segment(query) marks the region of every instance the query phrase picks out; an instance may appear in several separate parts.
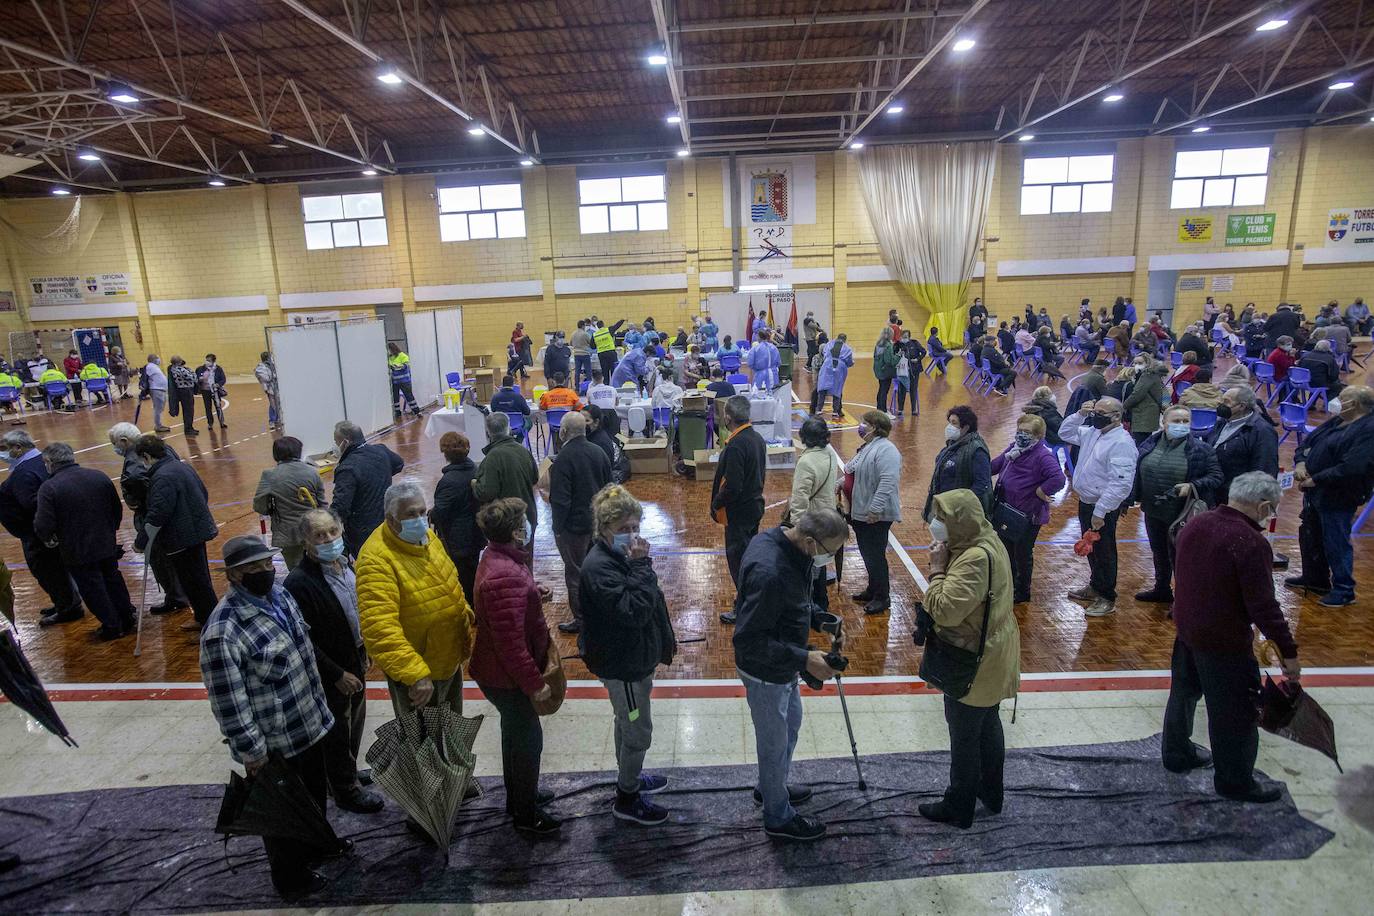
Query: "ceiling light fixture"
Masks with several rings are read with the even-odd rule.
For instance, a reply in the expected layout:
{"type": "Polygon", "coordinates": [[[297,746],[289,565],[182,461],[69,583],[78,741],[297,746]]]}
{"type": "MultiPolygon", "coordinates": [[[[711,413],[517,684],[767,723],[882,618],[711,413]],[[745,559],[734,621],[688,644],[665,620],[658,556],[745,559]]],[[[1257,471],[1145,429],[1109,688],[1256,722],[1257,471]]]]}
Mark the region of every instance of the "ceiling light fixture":
{"type": "Polygon", "coordinates": [[[1333,83],[1328,86],[1328,90],[1333,91],[1339,91],[1349,89],[1355,85],[1354,81],[1346,79],[1342,79],[1333,83]]]}
{"type": "Polygon", "coordinates": [[[686,157],[690,155],[690,149],[679,149],[676,151],[676,155],[681,158],[682,157],[686,157]]]}
{"type": "Polygon", "coordinates": [[[528,158],[520,160],[520,165],[524,167],[529,167],[534,165],[534,161],[528,158]]]}
{"type": "Polygon", "coordinates": [[[895,115],[903,113],[905,109],[903,105],[899,104],[891,104],[886,109],[886,114],[891,115],[895,115]]]}
{"type": "Polygon", "coordinates": [[[209,179],[208,184],[212,187],[224,187],[226,183],[223,179],[216,177],[209,179]]]}
{"type": "Polygon", "coordinates": [[[969,38],[964,38],[955,42],[952,46],[952,51],[961,53],[971,50],[976,44],[976,40],[969,38]]]}
{"type": "Polygon", "coordinates": [[[101,156],[93,150],[87,149],[85,150],[81,150],[78,154],[78,159],[89,162],[97,162],[101,160],[101,156]]]}
{"type": "Polygon", "coordinates": [[[1210,131],[1210,127],[1203,125],[1192,128],[1192,133],[1204,133],[1210,131]]]}
{"type": "Polygon", "coordinates": [[[400,85],[403,81],[402,77],[389,67],[386,67],[378,73],[376,78],[381,82],[388,85],[400,85]]]}
{"type": "Polygon", "coordinates": [[[652,66],[666,66],[668,62],[668,59],[666,55],[659,53],[655,53],[647,56],[646,59],[647,63],[652,66]]]}
{"type": "Polygon", "coordinates": [[[681,123],[682,119],[680,115],[676,114],[671,114],[665,117],[666,124],[675,125],[681,123]]]}
{"type": "Polygon", "coordinates": [[[137,103],[141,100],[134,94],[130,87],[122,83],[114,82],[107,85],[107,97],[112,101],[127,104],[137,103]]]}
{"type": "Polygon", "coordinates": [[[1124,94],[1119,92],[1113,92],[1103,96],[1103,102],[1112,103],[1118,102],[1124,99],[1124,94]]]}
{"type": "Polygon", "coordinates": [[[1021,134],[1018,138],[1018,142],[1029,142],[1035,138],[1034,134],[1027,133],[1025,134],[1021,134]]]}
{"type": "Polygon", "coordinates": [[[373,168],[368,168],[364,169],[361,173],[362,175],[368,177],[372,177],[377,175],[377,171],[373,168]]]}
{"type": "Polygon", "coordinates": [[[51,194],[58,196],[67,196],[72,193],[69,189],[62,187],[55,187],[51,190],[51,194]]]}
{"type": "Polygon", "coordinates": [[[284,137],[278,133],[270,133],[267,145],[271,149],[285,150],[290,148],[284,137]]]}
{"type": "Polygon", "coordinates": [[[468,128],[467,133],[472,136],[478,137],[486,135],[486,130],[480,124],[472,127],[468,128]]]}
{"type": "Polygon", "coordinates": [[[864,148],[865,144],[861,141],[854,140],[850,143],[849,148],[851,150],[859,150],[864,148]]]}
{"type": "Polygon", "coordinates": [[[1272,18],[1255,27],[1255,31],[1260,32],[1265,32],[1274,31],[1287,25],[1289,20],[1282,18],[1272,18]]]}

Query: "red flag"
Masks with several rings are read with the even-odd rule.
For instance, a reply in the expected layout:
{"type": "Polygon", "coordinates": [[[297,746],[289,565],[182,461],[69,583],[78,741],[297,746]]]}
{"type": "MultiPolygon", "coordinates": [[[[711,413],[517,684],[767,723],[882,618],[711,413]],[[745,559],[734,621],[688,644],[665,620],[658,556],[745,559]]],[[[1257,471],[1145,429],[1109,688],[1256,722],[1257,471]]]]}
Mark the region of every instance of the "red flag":
{"type": "Polygon", "coordinates": [[[790,315],[786,328],[786,340],[789,345],[795,349],[799,346],[798,327],[798,317],[795,296],[792,303],[790,315]]]}
{"type": "Polygon", "coordinates": [[[740,339],[747,345],[752,340],[755,318],[755,312],[752,303],[752,297],[751,297],[746,321],[745,332],[740,339]]]}

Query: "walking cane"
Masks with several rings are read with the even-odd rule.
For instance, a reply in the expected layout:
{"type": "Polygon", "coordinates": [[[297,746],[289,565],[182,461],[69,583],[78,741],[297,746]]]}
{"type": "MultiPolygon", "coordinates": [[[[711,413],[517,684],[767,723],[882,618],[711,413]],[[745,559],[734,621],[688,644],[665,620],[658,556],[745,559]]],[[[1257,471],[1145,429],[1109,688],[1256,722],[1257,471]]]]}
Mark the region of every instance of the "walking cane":
{"type": "Polygon", "coordinates": [[[136,611],[136,640],[133,655],[138,658],[141,654],[141,635],[142,623],[147,596],[149,563],[147,553],[145,548],[145,560],[142,578],[142,593],[139,606],[136,611]]]}
{"type": "Polygon", "coordinates": [[[867,787],[863,776],[855,738],[839,671],[847,666],[847,659],[838,656],[838,648],[840,641],[839,624],[837,619],[836,627],[832,637],[832,649],[830,658],[836,658],[843,663],[837,670],[834,678],[851,746],[851,751],[854,761],[858,778],[858,786],[861,791],[865,791],[867,787]]]}

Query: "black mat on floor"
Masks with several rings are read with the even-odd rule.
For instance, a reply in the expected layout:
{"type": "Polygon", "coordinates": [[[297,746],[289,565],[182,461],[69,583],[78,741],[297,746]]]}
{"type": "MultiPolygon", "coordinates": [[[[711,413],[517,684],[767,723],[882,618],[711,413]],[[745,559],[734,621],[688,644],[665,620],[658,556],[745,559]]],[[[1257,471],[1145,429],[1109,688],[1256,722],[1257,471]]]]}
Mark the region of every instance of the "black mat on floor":
{"type": "MultiPolygon", "coordinates": [[[[330,887],[300,905],[356,905],[413,902],[489,902],[805,886],[988,871],[1079,866],[1306,858],[1333,836],[1301,816],[1289,796],[1271,805],[1233,804],[1212,794],[1210,770],[1176,776],[1161,768],[1157,737],[1131,742],[1009,751],[1006,808],[1000,816],[980,816],[969,832],[927,822],[914,809],[946,783],[947,753],[879,754],[863,758],[869,791],[858,791],[850,758],[797,761],[793,776],[817,790],[803,810],[826,821],[831,833],[819,843],[791,846],[766,837],[750,795],[757,770],[747,765],[664,769],[671,790],[655,797],[674,813],[668,825],[648,829],[611,818],[612,781],[607,773],[551,774],[543,782],[559,795],[550,810],[566,820],[561,838],[531,840],[510,828],[499,778],[483,779],[488,794],[460,811],[448,869],[435,849],[412,838],[394,806],[373,817],[330,811],[337,832],[356,840],[355,855],[322,864],[330,887]]],[[[221,840],[210,832],[223,788],[201,785],[97,791],[0,800],[0,848],[22,854],[25,864],[0,877],[0,913],[201,911],[278,906],[257,840],[231,839],[228,862],[221,840]]]]}

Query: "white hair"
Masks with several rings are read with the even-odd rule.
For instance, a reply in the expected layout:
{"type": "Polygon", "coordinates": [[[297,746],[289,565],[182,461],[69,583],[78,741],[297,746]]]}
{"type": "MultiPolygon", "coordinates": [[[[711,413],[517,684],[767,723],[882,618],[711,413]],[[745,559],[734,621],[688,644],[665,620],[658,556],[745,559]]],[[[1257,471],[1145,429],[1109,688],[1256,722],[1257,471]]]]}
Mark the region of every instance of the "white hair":
{"type": "Polygon", "coordinates": [[[108,431],[108,438],[112,445],[116,444],[122,439],[126,439],[131,442],[137,440],[142,434],[138,427],[130,422],[119,422],[112,425],[108,431]]]}
{"type": "Polygon", "coordinates": [[[1276,478],[1261,471],[1252,471],[1237,476],[1231,483],[1228,494],[1228,502],[1232,504],[1256,505],[1261,502],[1268,501],[1274,506],[1278,506],[1282,493],[1280,486],[1276,478]]]}
{"type": "Polygon", "coordinates": [[[413,479],[405,479],[390,486],[386,491],[384,497],[384,513],[387,518],[396,518],[396,509],[400,503],[414,499],[419,499],[423,505],[425,501],[425,493],[419,482],[413,479]]]}

